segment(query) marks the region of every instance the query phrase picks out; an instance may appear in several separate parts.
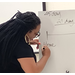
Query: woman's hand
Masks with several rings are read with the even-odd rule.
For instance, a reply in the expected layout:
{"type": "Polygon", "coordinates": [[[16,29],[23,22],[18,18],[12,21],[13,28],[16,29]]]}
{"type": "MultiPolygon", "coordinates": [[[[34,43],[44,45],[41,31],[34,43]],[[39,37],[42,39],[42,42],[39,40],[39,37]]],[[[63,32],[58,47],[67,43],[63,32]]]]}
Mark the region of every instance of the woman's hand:
{"type": "Polygon", "coordinates": [[[45,56],[50,57],[51,53],[50,48],[49,50],[48,45],[47,47],[46,45],[42,47],[42,55],[45,56]]]}
{"type": "Polygon", "coordinates": [[[38,39],[33,39],[35,40],[31,40],[30,43],[32,45],[37,45],[37,49],[38,49],[40,44],[41,44],[38,39]]]}

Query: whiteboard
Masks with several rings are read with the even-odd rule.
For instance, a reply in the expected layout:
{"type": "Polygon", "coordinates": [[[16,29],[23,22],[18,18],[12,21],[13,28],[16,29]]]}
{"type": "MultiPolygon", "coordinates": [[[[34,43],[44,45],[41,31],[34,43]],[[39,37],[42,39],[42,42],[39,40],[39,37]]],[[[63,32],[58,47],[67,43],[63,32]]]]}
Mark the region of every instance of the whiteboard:
{"type": "Polygon", "coordinates": [[[41,28],[40,32],[41,32],[40,38],[39,38],[41,43],[39,55],[40,59],[42,56],[41,52],[41,48],[43,45],[47,45],[50,49],[51,51],[51,55],[48,60],[42,72],[43,73],[66,73],[66,71],[71,73],[75,73],[75,10],[58,10],[56,11],[41,11],[39,12],[39,16],[41,20],[41,28]]]}

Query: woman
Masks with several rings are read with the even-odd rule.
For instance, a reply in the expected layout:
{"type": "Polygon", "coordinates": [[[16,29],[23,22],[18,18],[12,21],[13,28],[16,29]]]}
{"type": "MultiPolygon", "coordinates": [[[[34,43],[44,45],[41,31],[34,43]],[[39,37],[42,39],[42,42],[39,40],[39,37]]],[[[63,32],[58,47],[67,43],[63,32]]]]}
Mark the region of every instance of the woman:
{"type": "Polygon", "coordinates": [[[36,61],[36,57],[31,46],[29,45],[31,44],[35,44],[39,45],[39,41],[37,39],[35,40],[32,39],[35,38],[37,36],[39,36],[40,24],[41,23],[39,18],[38,18],[34,12],[27,12],[25,13],[17,12],[10,20],[0,25],[0,72],[3,73],[20,73],[18,72],[22,73],[26,72],[27,73],[38,73],[42,71],[50,55],[50,51],[48,47],[47,46],[43,46],[42,49],[42,55],[43,55],[41,59],[37,62],[36,61]]]}

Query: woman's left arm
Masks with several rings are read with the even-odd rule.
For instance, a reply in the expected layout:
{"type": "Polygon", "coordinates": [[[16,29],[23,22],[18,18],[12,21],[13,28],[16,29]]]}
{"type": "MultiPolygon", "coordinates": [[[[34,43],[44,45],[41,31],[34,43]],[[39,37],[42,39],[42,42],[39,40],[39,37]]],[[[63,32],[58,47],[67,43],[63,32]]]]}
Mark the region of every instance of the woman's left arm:
{"type": "Polygon", "coordinates": [[[35,40],[31,40],[30,43],[31,45],[40,44],[41,44],[39,41],[39,39],[33,39],[35,40]]]}
{"type": "Polygon", "coordinates": [[[37,49],[38,49],[40,44],[41,44],[39,41],[39,39],[33,39],[35,40],[31,40],[30,43],[32,45],[37,45],[37,49]]]}

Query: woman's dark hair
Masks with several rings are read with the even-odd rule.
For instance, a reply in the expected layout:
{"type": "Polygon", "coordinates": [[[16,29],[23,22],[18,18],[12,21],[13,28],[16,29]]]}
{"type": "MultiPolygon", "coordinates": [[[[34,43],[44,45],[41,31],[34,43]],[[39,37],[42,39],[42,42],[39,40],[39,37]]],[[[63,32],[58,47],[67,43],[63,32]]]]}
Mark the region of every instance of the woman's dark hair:
{"type": "Polygon", "coordinates": [[[39,17],[37,16],[36,15],[34,12],[28,12],[22,13],[18,11],[11,19],[6,22],[1,24],[0,27],[0,66],[3,66],[1,68],[5,69],[6,67],[10,62],[11,61],[13,52],[17,45],[19,41],[22,37],[24,37],[27,32],[36,28],[38,24],[39,25],[41,23],[39,17]]]}

